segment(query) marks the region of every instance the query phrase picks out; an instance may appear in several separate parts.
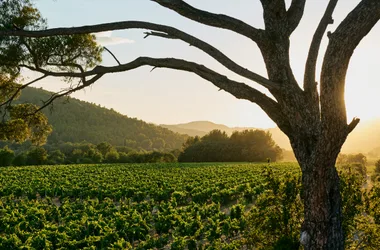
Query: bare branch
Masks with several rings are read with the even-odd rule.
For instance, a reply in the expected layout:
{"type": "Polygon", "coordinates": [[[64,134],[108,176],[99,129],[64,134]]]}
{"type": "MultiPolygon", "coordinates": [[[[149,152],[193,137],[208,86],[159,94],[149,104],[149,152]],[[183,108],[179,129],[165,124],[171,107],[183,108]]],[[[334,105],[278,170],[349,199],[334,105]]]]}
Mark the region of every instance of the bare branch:
{"type": "Polygon", "coordinates": [[[44,75],[27,83],[19,87],[16,91],[9,99],[4,102],[0,104],[0,107],[3,107],[5,105],[10,106],[11,104],[21,91],[27,87],[47,77],[47,75],[44,75]]]}
{"type": "Polygon", "coordinates": [[[264,77],[244,68],[233,61],[213,46],[199,39],[173,27],[144,22],[132,21],[127,21],[125,22],[109,23],[90,26],[85,26],[73,28],[61,28],[38,31],[0,31],[0,36],[4,36],[8,35],[15,36],[40,37],[59,35],[81,34],[85,34],[110,30],[125,29],[143,29],[154,30],[158,32],[147,32],[145,37],[151,36],[155,36],[174,39],[174,38],[179,39],[203,51],[212,57],[228,69],[246,78],[256,82],[269,89],[279,88],[279,84],[268,80],[264,77]]]}
{"type": "Polygon", "coordinates": [[[289,34],[294,33],[292,32],[296,29],[300,22],[302,18],[304,12],[306,0],[292,0],[291,5],[288,10],[287,13],[288,26],[288,30],[289,34]]]}
{"type": "Polygon", "coordinates": [[[33,61],[33,62],[37,68],[40,67],[39,63],[37,59],[37,56],[29,45],[24,37],[21,37],[22,44],[24,44],[24,45],[27,49],[30,54],[31,54],[33,61]]]}
{"type": "Polygon", "coordinates": [[[311,93],[313,92],[317,92],[316,83],[316,76],[315,78],[316,71],[316,67],[320,46],[323,36],[325,33],[328,25],[333,23],[332,15],[337,4],[338,0],[330,0],[328,5],[322,18],[316,30],[311,43],[305,68],[304,83],[304,88],[305,92],[311,93]]]}
{"type": "MultiPolygon", "coordinates": [[[[61,61],[61,63],[60,64],[52,63],[47,62],[46,65],[51,66],[62,67],[66,66],[67,67],[73,67],[79,69],[79,71],[83,74],[85,72],[83,67],[81,65],[74,63],[69,63],[61,61]]],[[[86,82],[86,77],[82,77],[82,82],[86,82]]],[[[35,70],[35,71],[37,70],[29,67],[30,70],[35,70]]],[[[25,65],[24,67],[26,67],[25,65]]]]}
{"type": "Polygon", "coordinates": [[[120,61],[119,61],[115,55],[107,48],[104,46],[103,48],[113,57],[118,64],[119,65],[121,65],[120,61]]]}
{"type": "Polygon", "coordinates": [[[262,40],[263,30],[255,28],[240,20],[226,15],[220,14],[216,14],[201,10],[193,7],[182,0],[170,0],[172,1],[164,0],[150,0],[157,3],[164,7],[168,8],[174,11],[183,16],[192,20],[206,25],[225,29],[233,31],[249,38],[255,42],[260,43],[262,40]]]}
{"type": "Polygon", "coordinates": [[[355,117],[348,126],[348,132],[347,134],[351,133],[356,127],[359,123],[360,121],[360,119],[355,117]]]}
{"type": "Polygon", "coordinates": [[[57,93],[55,93],[47,100],[43,102],[43,105],[38,108],[34,113],[33,113],[29,115],[33,115],[39,112],[50,105],[57,99],[62,97],[67,96],[75,92],[83,89],[89,86],[94,83],[98,80],[104,75],[100,74],[93,77],[93,78],[85,82],[84,84],[78,85],[77,86],[73,88],[69,88],[68,90],[64,90],[57,93]]]}
{"type": "Polygon", "coordinates": [[[153,67],[150,72],[152,72],[158,67],[153,67]]]}

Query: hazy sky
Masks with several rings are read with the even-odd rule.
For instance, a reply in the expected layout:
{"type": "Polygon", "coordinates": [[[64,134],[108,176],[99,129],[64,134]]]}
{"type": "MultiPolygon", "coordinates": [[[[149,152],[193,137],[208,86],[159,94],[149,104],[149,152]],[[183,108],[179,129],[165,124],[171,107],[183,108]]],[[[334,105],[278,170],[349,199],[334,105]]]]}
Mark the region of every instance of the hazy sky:
{"type": "MultiPolygon", "coordinates": [[[[150,73],[151,67],[143,67],[133,71],[105,76],[89,89],[72,95],[77,98],[112,108],[126,115],[158,124],[170,124],[201,120],[207,120],[232,126],[269,127],[275,126],[261,109],[251,102],[236,99],[228,93],[220,91],[210,83],[191,73],[164,69],[157,69],[150,73]]],[[[128,20],[150,21],[173,26],[179,28],[212,44],[240,64],[266,77],[265,67],[256,45],[245,37],[225,30],[208,27],[189,20],[148,0],[37,0],[36,5],[47,19],[50,27],[71,26],[128,20]]],[[[380,83],[377,74],[380,69],[378,61],[380,57],[380,28],[378,24],[357,49],[352,59],[347,77],[346,99],[349,118],[355,116],[365,119],[380,117],[379,101],[380,83]]],[[[128,30],[103,34],[99,40],[115,53],[120,61],[127,62],[140,56],[163,57],[177,57],[203,64],[224,74],[233,79],[243,81],[253,86],[257,85],[230,72],[214,60],[200,51],[182,42],[153,37],[144,40],[143,30],[128,30]]],[[[300,83],[303,78],[303,71],[308,48],[314,31],[329,0],[308,0],[303,20],[299,27],[291,37],[291,61],[296,76],[300,83]]],[[[238,18],[258,28],[263,28],[262,11],[259,0],[188,0],[191,5],[213,12],[227,14],[238,18]]],[[[333,31],[343,18],[355,7],[359,0],[341,0],[334,15],[335,25],[329,26],[329,30],[333,31]]],[[[51,78],[38,85],[50,90],[62,89],[62,83],[55,79],[51,78]]],[[[111,65],[116,63],[105,53],[103,64],[111,65]]],[[[324,39],[323,52],[328,39],[324,39]]],[[[319,62],[323,61],[321,55],[319,62]]]]}

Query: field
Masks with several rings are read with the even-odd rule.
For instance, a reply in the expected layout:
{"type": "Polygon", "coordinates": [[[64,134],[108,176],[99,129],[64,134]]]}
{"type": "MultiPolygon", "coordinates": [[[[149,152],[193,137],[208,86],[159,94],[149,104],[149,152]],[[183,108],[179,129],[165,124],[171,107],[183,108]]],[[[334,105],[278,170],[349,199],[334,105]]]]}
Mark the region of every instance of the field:
{"type": "MultiPolygon", "coordinates": [[[[51,166],[8,168],[0,168],[0,249],[70,249],[185,249],[215,249],[216,244],[233,247],[234,240],[238,239],[245,225],[245,213],[255,197],[267,188],[263,183],[266,164],[213,164],[150,164],[51,166]]],[[[294,174],[298,173],[298,166],[294,164],[272,164],[270,167],[275,175],[294,174]]]]}

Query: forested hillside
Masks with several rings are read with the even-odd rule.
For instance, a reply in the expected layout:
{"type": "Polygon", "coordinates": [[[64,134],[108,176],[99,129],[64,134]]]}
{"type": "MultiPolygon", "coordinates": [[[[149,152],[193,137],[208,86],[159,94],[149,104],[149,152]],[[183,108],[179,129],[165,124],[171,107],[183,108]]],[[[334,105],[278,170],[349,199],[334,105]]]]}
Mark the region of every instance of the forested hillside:
{"type": "MultiPolygon", "coordinates": [[[[168,151],[180,148],[185,140],[186,136],[175,133],[168,129],[144,122],[135,118],[130,118],[115,111],[104,108],[98,105],[89,103],[72,98],[66,98],[55,101],[53,108],[42,111],[48,116],[49,122],[53,127],[53,131],[48,140],[48,144],[53,144],[65,142],[73,142],[73,143],[86,141],[94,144],[98,144],[102,142],[107,142],[115,146],[126,146],[137,149],[140,148],[147,150],[154,150],[168,151]]],[[[21,103],[25,103],[29,102],[40,105],[42,100],[46,100],[50,97],[51,93],[41,89],[31,88],[26,88],[17,102],[21,103]]]]}

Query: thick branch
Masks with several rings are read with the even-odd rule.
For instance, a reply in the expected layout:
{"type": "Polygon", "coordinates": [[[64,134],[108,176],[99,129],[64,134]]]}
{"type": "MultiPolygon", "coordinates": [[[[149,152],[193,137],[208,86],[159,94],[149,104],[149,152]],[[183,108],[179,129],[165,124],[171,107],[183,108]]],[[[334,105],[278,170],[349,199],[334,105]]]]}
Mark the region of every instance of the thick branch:
{"type": "Polygon", "coordinates": [[[285,1],[283,0],[260,0],[261,3],[263,8],[264,15],[265,31],[270,34],[271,37],[275,36],[277,37],[284,36],[288,36],[287,29],[287,15],[285,1]]]}
{"type": "Polygon", "coordinates": [[[288,31],[289,35],[296,29],[300,22],[302,18],[304,12],[306,0],[292,0],[291,5],[288,10],[287,13],[288,27],[288,31]]]}
{"type": "Polygon", "coordinates": [[[316,66],[320,47],[323,36],[325,33],[328,25],[333,23],[332,15],[337,4],[338,0],[330,0],[328,5],[322,18],[316,30],[311,43],[305,68],[304,83],[304,90],[309,93],[315,92],[317,91],[316,84],[316,76],[315,78],[316,70],[316,66]]]}
{"type": "MultiPolygon", "coordinates": [[[[239,99],[244,99],[257,104],[285,131],[289,129],[288,125],[281,112],[279,106],[275,101],[259,91],[243,83],[231,80],[224,76],[202,65],[179,59],[170,58],[158,59],[146,57],[140,57],[129,63],[110,67],[98,66],[92,70],[83,73],[75,72],[52,72],[42,69],[35,69],[28,67],[29,69],[44,73],[49,76],[60,77],[70,77],[81,78],[94,75],[97,76],[102,76],[109,73],[123,72],[147,65],[157,68],[168,68],[186,71],[194,73],[206,80],[212,82],[216,87],[229,93],[239,99]]],[[[88,81],[87,87],[94,82],[94,78],[88,81]]]]}
{"type": "Polygon", "coordinates": [[[271,91],[277,100],[284,99],[289,100],[293,98],[292,96],[300,94],[302,91],[297,82],[294,76],[290,63],[289,53],[290,43],[288,28],[288,14],[284,0],[260,0],[263,8],[265,27],[265,43],[259,44],[258,45],[261,51],[267,70],[269,80],[280,83],[283,86],[288,85],[298,92],[290,95],[291,96],[284,96],[284,91],[271,91]]]}
{"type": "MultiPolygon", "coordinates": [[[[72,67],[77,68],[82,74],[86,71],[84,69],[81,65],[74,63],[69,63],[61,61],[61,64],[51,63],[47,62],[46,65],[50,66],[61,67],[72,67]]],[[[86,82],[86,77],[82,77],[82,79],[81,79],[83,83],[86,82]]],[[[28,69],[36,71],[36,70],[30,67],[27,67],[28,69]]],[[[26,65],[22,65],[25,67],[26,67],[26,65]]]]}
{"type": "Polygon", "coordinates": [[[128,71],[143,66],[149,65],[158,68],[168,68],[187,71],[195,73],[203,78],[212,82],[218,87],[225,90],[240,99],[245,99],[253,101],[256,94],[252,95],[250,94],[257,91],[247,85],[229,80],[224,76],[216,72],[209,69],[202,65],[179,59],[170,58],[158,59],[146,57],[140,57],[135,60],[128,63],[115,66],[106,67],[104,66],[98,66],[89,71],[83,72],[54,72],[43,69],[39,69],[24,65],[23,66],[31,70],[43,73],[49,76],[60,77],[69,77],[78,78],[87,77],[95,75],[102,75],[110,73],[114,73],[128,71]],[[232,83],[226,86],[226,82],[232,83]]]}
{"type": "Polygon", "coordinates": [[[146,32],[145,38],[150,36],[154,36],[166,38],[171,39],[180,39],[188,43],[192,46],[197,47],[211,56],[227,68],[239,75],[256,82],[268,89],[277,89],[280,87],[278,83],[273,82],[247,69],[242,67],[233,61],[216,48],[205,42],[199,39],[181,31],[170,27],[166,27],[167,29],[166,33],[156,32],[146,32]]]}
{"type": "Polygon", "coordinates": [[[61,35],[86,34],[112,30],[129,29],[145,29],[159,31],[155,32],[146,33],[147,35],[179,39],[205,52],[227,68],[236,73],[251,80],[256,82],[269,89],[278,88],[278,84],[271,81],[262,76],[248,70],[249,69],[244,68],[233,61],[216,48],[205,42],[199,39],[173,27],[155,24],[154,23],[134,21],[126,21],[122,22],[110,23],[88,26],[69,28],[62,28],[50,29],[39,31],[22,31],[24,30],[16,31],[12,30],[4,31],[0,31],[0,36],[13,36],[36,37],[43,37],[61,35]]]}
{"type": "Polygon", "coordinates": [[[256,42],[261,42],[263,33],[263,30],[257,29],[240,20],[234,18],[226,15],[220,14],[216,14],[201,10],[193,7],[182,0],[151,0],[157,3],[164,7],[168,8],[172,10],[185,17],[203,24],[210,26],[226,29],[233,31],[247,37],[256,42]]]}
{"type": "Polygon", "coordinates": [[[345,84],[345,78],[351,57],[355,49],[363,38],[365,37],[376,24],[380,18],[380,0],[362,0],[352,12],[343,20],[334,33],[329,36],[330,40],[326,52],[323,63],[321,77],[321,98],[322,124],[335,124],[328,132],[332,134],[337,132],[337,130],[347,132],[347,122],[344,96],[345,84]]]}
{"type": "Polygon", "coordinates": [[[67,96],[75,92],[83,89],[89,86],[94,83],[98,80],[104,75],[100,74],[95,76],[91,79],[82,84],[70,89],[62,91],[58,93],[53,94],[48,100],[44,101],[42,106],[41,106],[32,114],[29,115],[33,115],[39,112],[45,108],[50,105],[57,99],[62,97],[67,96]]]}

